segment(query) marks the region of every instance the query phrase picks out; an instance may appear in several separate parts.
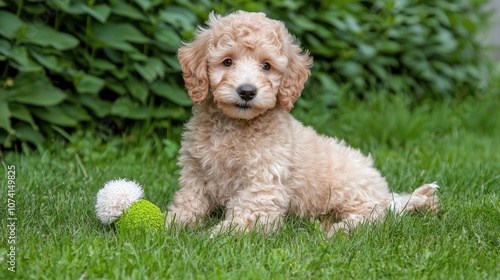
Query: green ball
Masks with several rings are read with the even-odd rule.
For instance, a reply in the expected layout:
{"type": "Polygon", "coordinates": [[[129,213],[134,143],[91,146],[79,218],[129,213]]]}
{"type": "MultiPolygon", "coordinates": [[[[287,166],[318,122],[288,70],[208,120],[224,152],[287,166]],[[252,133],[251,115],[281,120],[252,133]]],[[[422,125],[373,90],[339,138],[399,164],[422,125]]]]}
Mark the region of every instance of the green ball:
{"type": "Polygon", "coordinates": [[[118,230],[123,231],[152,230],[157,231],[162,229],[165,227],[164,222],[164,218],[159,207],[148,201],[143,199],[141,199],[131,205],[121,216],[115,223],[118,230]]]}

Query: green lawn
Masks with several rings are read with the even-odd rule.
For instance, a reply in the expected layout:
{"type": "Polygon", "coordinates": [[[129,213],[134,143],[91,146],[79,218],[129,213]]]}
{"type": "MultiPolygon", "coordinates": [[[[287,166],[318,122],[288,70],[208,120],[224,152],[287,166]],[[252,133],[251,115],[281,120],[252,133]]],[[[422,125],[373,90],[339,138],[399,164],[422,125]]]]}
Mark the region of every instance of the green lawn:
{"type": "Polygon", "coordinates": [[[445,101],[409,106],[404,98],[379,98],[361,103],[340,100],[336,109],[318,110],[315,103],[303,101],[294,113],[299,119],[323,133],[344,138],[352,145],[372,154],[394,191],[407,192],[425,182],[438,181],[442,206],[439,214],[421,214],[392,217],[377,225],[364,225],[352,231],[349,235],[339,234],[329,239],[324,237],[318,225],[289,216],[281,232],[266,236],[253,233],[246,236],[220,236],[210,240],[208,227],[217,221],[215,216],[206,226],[195,231],[180,230],[131,236],[121,234],[100,224],[94,213],[95,194],[107,180],[122,177],[135,179],[144,186],[147,198],[164,210],[178,186],[174,154],[179,137],[176,128],[169,142],[154,132],[131,141],[131,137],[112,138],[105,144],[91,130],[72,135],[66,143],[55,141],[43,152],[7,153],[1,160],[1,218],[0,279],[164,279],[384,279],[500,279],[500,95],[488,92],[478,98],[468,98],[458,101],[445,101]],[[15,237],[15,273],[9,271],[10,247],[10,233],[15,237]],[[15,166],[15,193],[9,193],[8,170],[9,166],[15,166]],[[16,218],[15,228],[8,228],[10,213],[16,218]],[[15,208],[7,208],[9,194],[15,199],[15,208]]]}

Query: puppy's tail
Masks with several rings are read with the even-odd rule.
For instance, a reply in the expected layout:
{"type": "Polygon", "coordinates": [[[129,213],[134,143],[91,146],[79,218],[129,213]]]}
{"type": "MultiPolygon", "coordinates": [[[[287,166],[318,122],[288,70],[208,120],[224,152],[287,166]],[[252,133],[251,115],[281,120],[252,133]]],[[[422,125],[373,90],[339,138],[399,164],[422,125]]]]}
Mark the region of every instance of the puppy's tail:
{"type": "Polygon", "coordinates": [[[421,210],[425,210],[437,212],[439,207],[439,200],[437,194],[437,190],[439,187],[435,182],[430,184],[426,184],[418,188],[411,194],[399,194],[393,193],[393,198],[389,206],[389,209],[397,213],[410,212],[408,211],[415,212],[421,210]]]}

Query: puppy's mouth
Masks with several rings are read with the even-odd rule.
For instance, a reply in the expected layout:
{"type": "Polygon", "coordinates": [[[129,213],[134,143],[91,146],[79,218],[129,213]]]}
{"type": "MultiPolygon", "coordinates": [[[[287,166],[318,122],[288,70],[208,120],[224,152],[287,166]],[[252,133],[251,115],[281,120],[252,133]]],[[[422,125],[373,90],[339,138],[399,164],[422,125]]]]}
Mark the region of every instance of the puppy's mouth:
{"type": "Polygon", "coordinates": [[[247,110],[252,108],[250,104],[246,103],[238,103],[234,105],[237,108],[243,110],[247,110]]]}

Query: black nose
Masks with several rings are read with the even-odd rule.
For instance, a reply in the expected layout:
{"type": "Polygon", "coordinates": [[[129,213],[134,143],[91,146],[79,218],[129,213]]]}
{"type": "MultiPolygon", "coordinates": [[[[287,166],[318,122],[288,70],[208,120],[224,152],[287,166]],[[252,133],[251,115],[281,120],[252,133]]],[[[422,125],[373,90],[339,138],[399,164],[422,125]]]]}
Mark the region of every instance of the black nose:
{"type": "Polygon", "coordinates": [[[251,100],[255,97],[257,92],[257,88],[255,86],[246,84],[244,85],[242,85],[237,88],[237,92],[242,99],[246,101],[250,101],[251,100]]]}

